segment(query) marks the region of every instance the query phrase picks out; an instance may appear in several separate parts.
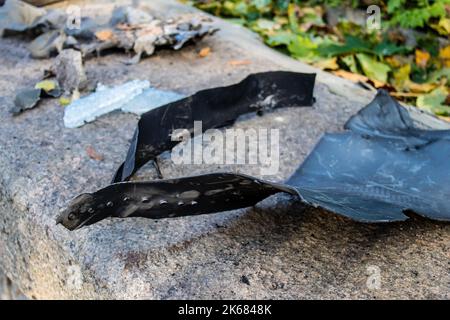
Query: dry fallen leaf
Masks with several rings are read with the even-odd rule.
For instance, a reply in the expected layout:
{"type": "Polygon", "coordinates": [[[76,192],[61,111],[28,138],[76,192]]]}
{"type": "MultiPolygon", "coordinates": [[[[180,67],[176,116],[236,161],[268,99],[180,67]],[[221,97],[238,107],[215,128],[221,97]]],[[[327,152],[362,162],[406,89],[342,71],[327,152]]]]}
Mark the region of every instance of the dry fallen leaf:
{"type": "Polygon", "coordinates": [[[379,61],[373,57],[367,54],[359,53],[355,55],[360,65],[363,72],[374,84],[378,88],[383,86],[387,83],[388,79],[388,74],[391,70],[390,66],[384,63],[379,61]]]}
{"type": "Polygon", "coordinates": [[[206,57],[210,54],[211,50],[209,47],[205,47],[200,50],[198,55],[202,58],[206,57]]]}
{"type": "Polygon", "coordinates": [[[430,58],[430,54],[428,52],[419,50],[420,49],[416,49],[415,52],[415,61],[418,67],[425,68],[427,65],[430,58]]]}
{"type": "Polygon", "coordinates": [[[356,83],[361,82],[366,82],[369,80],[368,77],[367,77],[363,75],[350,72],[343,70],[337,70],[332,73],[340,77],[347,79],[356,83]]]}
{"type": "Polygon", "coordinates": [[[228,62],[230,63],[229,64],[233,66],[236,66],[247,65],[251,64],[251,61],[249,60],[232,60],[228,62]]]}
{"type": "Polygon", "coordinates": [[[92,146],[88,146],[87,148],[86,146],[86,152],[89,157],[94,160],[99,161],[101,161],[105,158],[95,150],[92,146]]]}
{"type": "Polygon", "coordinates": [[[389,93],[391,96],[398,97],[417,97],[421,95],[421,93],[405,92],[391,92],[389,93]]]}
{"type": "Polygon", "coordinates": [[[402,67],[405,63],[407,61],[403,61],[406,60],[404,57],[396,55],[394,56],[388,56],[383,59],[393,68],[398,68],[402,67]]]}
{"type": "Polygon", "coordinates": [[[337,57],[333,57],[333,58],[322,60],[317,62],[313,64],[314,66],[323,70],[335,70],[339,69],[339,65],[337,63],[337,57]]]}
{"type": "Polygon", "coordinates": [[[410,64],[406,64],[393,72],[393,81],[391,82],[398,94],[397,96],[405,96],[403,97],[412,96],[416,95],[400,95],[399,93],[402,91],[411,91],[415,93],[427,93],[431,91],[436,88],[439,84],[431,83],[416,83],[410,80],[410,76],[411,68],[410,64]]]}
{"type": "Polygon", "coordinates": [[[375,79],[370,79],[372,82],[375,88],[380,88],[385,86],[386,84],[385,82],[379,81],[375,79]]]}
{"type": "Polygon", "coordinates": [[[102,29],[104,30],[97,31],[95,34],[98,40],[102,41],[106,41],[111,39],[113,37],[113,33],[112,30],[108,29],[102,29]]]}
{"type": "Polygon", "coordinates": [[[435,89],[435,88],[439,86],[439,84],[431,83],[423,83],[421,84],[410,81],[408,84],[409,89],[414,92],[421,93],[427,93],[435,89]]]}
{"type": "Polygon", "coordinates": [[[441,49],[440,48],[439,56],[443,61],[445,67],[450,67],[450,45],[449,45],[445,47],[441,49]]]}

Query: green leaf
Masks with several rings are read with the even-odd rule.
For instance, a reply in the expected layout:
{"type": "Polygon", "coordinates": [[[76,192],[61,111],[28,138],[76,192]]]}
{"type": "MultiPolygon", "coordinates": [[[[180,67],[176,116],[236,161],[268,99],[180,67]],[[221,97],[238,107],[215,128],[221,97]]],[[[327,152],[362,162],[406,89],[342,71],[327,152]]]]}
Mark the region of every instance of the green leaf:
{"type": "Polygon", "coordinates": [[[246,23],[245,19],[239,18],[229,18],[225,20],[233,24],[241,26],[246,26],[246,23]]]}
{"type": "Polygon", "coordinates": [[[428,94],[423,95],[418,97],[416,103],[419,108],[429,111],[438,115],[446,116],[450,116],[450,107],[443,104],[448,94],[446,87],[439,87],[434,90],[428,94]]]}
{"type": "Polygon", "coordinates": [[[284,45],[288,46],[291,43],[297,39],[297,35],[289,31],[281,31],[271,35],[267,36],[266,43],[270,46],[277,46],[284,45]]]}
{"type": "Polygon", "coordinates": [[[390,56],[399,53],[403,53],[409,50],[406,47],[402,46],[398,46],[395,44],[391,42],[385,40],[380,43],[373,48],[373,52],[377,55],[381,57],[382,56],[390,56]]]}
{"type": "Polygon", "coordinates": [[[388,72],[392,69],[387,65],[377,61],[373,58],[366,54],[361,53],[356,55],[358,60],[365,75],[369,77],[370,79],[379,81],[386,84],[388,77],[388,72]]]}
{"type": "Polygon", "coordinates": [[[362,52],[369,53],[373,53],[373,50],[371,50],[370,45],[363,40],[359,38],[352,36],[345,36],[345,41],[344,45],[330,44],[319,45],[318,51],[321,55],[326,56],[333,56],[352,53],[357,53],[362,52]]]}
{"type": "Polygon", "coordinates": [[[288,45],[288,49],[292,56],[300,59],[307,62],[311,62],[315,61],[318,55],[317,52],[317,45],[308,37],[298,35],[295,40],[288,45]]]}
{"type": "Polygon", "coordinates": [[[350,71],[354,73],[358,73],[358,69],[354,55],[348,55],[340,58],[343,63],[348,67],[350,71]]]}
{"type": "Polygon", "coordinates": [[[256,31],[257,32],[264,33],[272,30],[276,27],[276,23],[274,21],[262,18],[257,20],[253,23],[251,25],[252,30],[256,31]]]}
{"type": "Polygon", "coordinates": [[[242,16],[244,16],[248,14],[249,7],[245,1],[225,1],[223,4],[224,13],[228,15],[237,17],[242,16]]]}
{"type": "Polygon", "coordinates": [[[406,0],[389,0],[387,4],[387,9],[388,13],[392,13],[399,9],[405,4],[406,0]]]}
{"type": "Polygon", "coordinates": [[[319,11],[314,8],[308,7],[302,7],[300,10],[303,15],[301,21],[302,19],[302,24],[310,24],[316,26],[324,26],[326,25],[321,15],[320,9],[319,11]]]}
{"type": "Polygon", "coordinates": [[[292,3],[290,3],[288,7],[288,18],[290,27],[292,31],[296,33],[299,32],[300,28],[299,27],[298,19],[296,11],[296,5],[292,3]]]}
{"type": "Polygon", "coordinates": [[[450,68],[445,68],[432,72],[428,80],[430,82],[436,82],[440,80],[443,77],[447,78],[448,81],[450,81],[450,68]]]}
{"type": "Polygon", "coordinates": [[[404,28],[409,28],[424,27],[427,22],[432,18],[440,18],[445,17],[446,13],[444,2],[448,2],[445,0],[441,0],[439,1],[435,1],[432,5],[428,5],[428,1],[421,3],[411,9],[398,9],[393,11],[393,16],[390,22],[391,26],[397,26],[399,25],[404,28]]]}

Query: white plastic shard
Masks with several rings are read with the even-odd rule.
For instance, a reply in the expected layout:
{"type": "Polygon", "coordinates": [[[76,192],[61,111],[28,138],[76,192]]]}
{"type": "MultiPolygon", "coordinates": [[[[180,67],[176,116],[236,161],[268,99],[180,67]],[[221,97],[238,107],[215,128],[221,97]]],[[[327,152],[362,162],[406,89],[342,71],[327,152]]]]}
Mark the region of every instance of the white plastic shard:
{"type": "Polygon", "coordinates": [[[185,96],[172,91],[168,91],[156,89],[156,88],[151,87],[146,89],[140,94],[136,96],[122,107],[122,111],[134,113],[140,115],[150,110],[181,99],[185,97],[185,96]]]}
{"type": "Polygon", "coordinates": [[[123,84],[112,87],[101,85],[97,86],[96,92],[75,101],[70,104],[65,108],[64,121],[65,127],[70,128],[79,127],[98,118],[98,117],[116,110],[121,110],[125,112],[131,112],[139,115],[159,106],[181,99],[183,96],[174,92],[155,89],[150,87],[150,82],[146,80],[133,80],[123,84]]]}
{"type": "Polygon", "coordinates": [[[143,90],[149,88],[150,84],[148,80],[133,80],[123,84],[109,88],[103,86],[91,94],[74,101],[65,108],[64,119],[64,125],[68,128],[80,127],[86,123],[93,121],[100,116],[116,110],[121,109],[124,104],[143,92],[143,90]]]}

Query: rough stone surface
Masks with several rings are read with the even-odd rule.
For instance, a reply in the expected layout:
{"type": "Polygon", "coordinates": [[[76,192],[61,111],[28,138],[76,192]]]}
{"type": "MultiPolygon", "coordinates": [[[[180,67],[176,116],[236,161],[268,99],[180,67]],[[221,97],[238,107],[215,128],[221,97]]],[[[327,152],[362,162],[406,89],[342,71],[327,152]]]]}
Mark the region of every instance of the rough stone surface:
{"type": "Polygon", "coordinates": [[[28,298],[27,297],[23,295],[17,287],[17,286],[13,284],[9,278],[4,274],[2,270],[0,270],[0,300],[25,300],[28,298]]]}
{"type": "MultiPolygon", "coordinates": [[[[55,100],[46,100],[38,107],[14,118],[8,113],[16,90],[34,84],[51,60],[31,60],[25,43],[14,38],[0,39],[0,119],[0,268],[29,298],[141,298],[162,299],[185,298],[284,298],[450,298],[450,225],[417,218],[401,223],[374,225],[357,223],[324,211],[305,207],[283,195],[274,196],[251,208],[210,215],[153,221],[140,218],[107,220],[72,233],[54,224],[54,219],[71,198],[82,192],[90,192],[109,183],[114,170],[123,159],[138,118],[129,114],[111,114],[77,129],[66,129],[63,125],[63,110],[55,100]],[[84,149],[90,145],[105,157],[103,161],[92,160],[84,149]],[[380,287],[366,286],[373,278],[374,270],[380,272],[380,287]]],[[[163,50],[136,65],[126,66],[122,63],[126,54],[115,54],[89,60],[85,64],[87,77],[111,86],[132,79],[147,79],[157,87],[189,94],[201,89],[238,82],[251,72],[270,70],[291,70],[318,73],[316,92],[317,101],[313,108],[281,109],[261,117],[248,117],[237,123],[236,127],[276,127],[280,129],[280,172],[270,180],[286,179],[303,160],[324,132],[340,130],[346,119],[369,101],[374,94],[345,81],[288,58],[266,47],[250,32],[217,20],[222,30],[213,37],[177,52],[163,50]],[[206,58],[198,57],[198,51],[208,45],[212,53],[206,58]],[[251,64],[235,65],[232,60],[249,60],[251,64]]],[[[260,170],[250,167],[175,167],[164,154],[160,160],[163,175],[170,177],[226,169],[258,175],[260,170]]],[[[169,1],[141,2],[168,16],[192,9],[169,1]]],[[[90,4],[81,1],[83,14],[106,13],[114,8],[111,2],[90,4]]],[[[141,177],[154,175],[151,169],[146,169],[141,177]]]]}

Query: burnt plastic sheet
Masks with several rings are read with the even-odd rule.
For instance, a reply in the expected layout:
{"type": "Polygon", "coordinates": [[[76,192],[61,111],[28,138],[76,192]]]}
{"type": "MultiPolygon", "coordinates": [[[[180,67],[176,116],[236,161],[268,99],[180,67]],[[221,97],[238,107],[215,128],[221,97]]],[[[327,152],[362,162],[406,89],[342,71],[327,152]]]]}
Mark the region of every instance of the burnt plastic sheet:
{"type": "Polygon", "coordinates": [[[305,161],[286,183],[295,187],[304,201],[359,221],[370,222],[380,222],[407,220],[406,212],[410,211],[435,220],[450,220],[450,172],[448,168],[448,162],[450,158],[450,125],[439,121],[426,114],[421,114],[417,111],[409,111],[399,104],[384,91],[379,91],[374,100],[346,123],[345,127],[348,131],[341,133],[325,134],[305,161]],[[434,126],[447,129],[433,131],[434,126]]]}
{"type": "Polygon", "coordinates": [[[431,219],[449,221],[450,217],[450,173],[447,166],[450,155],[450,125],[430,115],[400,105],[384,91],[379,91],[373,101],[346,122],[345,132],[325,134],[304,162],[284,184],[278,184],[242,174],[220,173],[145,182],[124,182],[145,163],[173,145],[166,138],[170,128],[182,128],[192,124],[195,119],[210,121],[207,128],[228,124],[244,112],[254,111],[255,106],[260,109],[262,104],[246,99],[253,97],[260,102],[282,89],[286,94],[274,96],[285,98],[271,107],[302,105],[312,102],[313,76],[282,72],[255,74],[234,86],[203,91],[187,99],[161,107],[146,114],[139,123],[125,161],[114,177],[114,183],[93,193],[79,195],[60,216],[57,221],[72,230],[94,223],[108,217],[143,217],[156,219],[219,212],[252,206],[269,196],[279,192],[291,193],[308,205],[320,207],[355,220],[365,222],[388,222],[408,219],[407,212],[413,212],[431,219]],[[224,94],[230,100],[219,103],[218,93],[224,94]],[[277,84],[275,92],[268,82],[277,84]],[[165,131],[159,134],[159,122],[165,131]],[[207,120],[201,117],[207,112],[207,120]],[[291,100],[297,94],[297,100],[291,100]]]}

